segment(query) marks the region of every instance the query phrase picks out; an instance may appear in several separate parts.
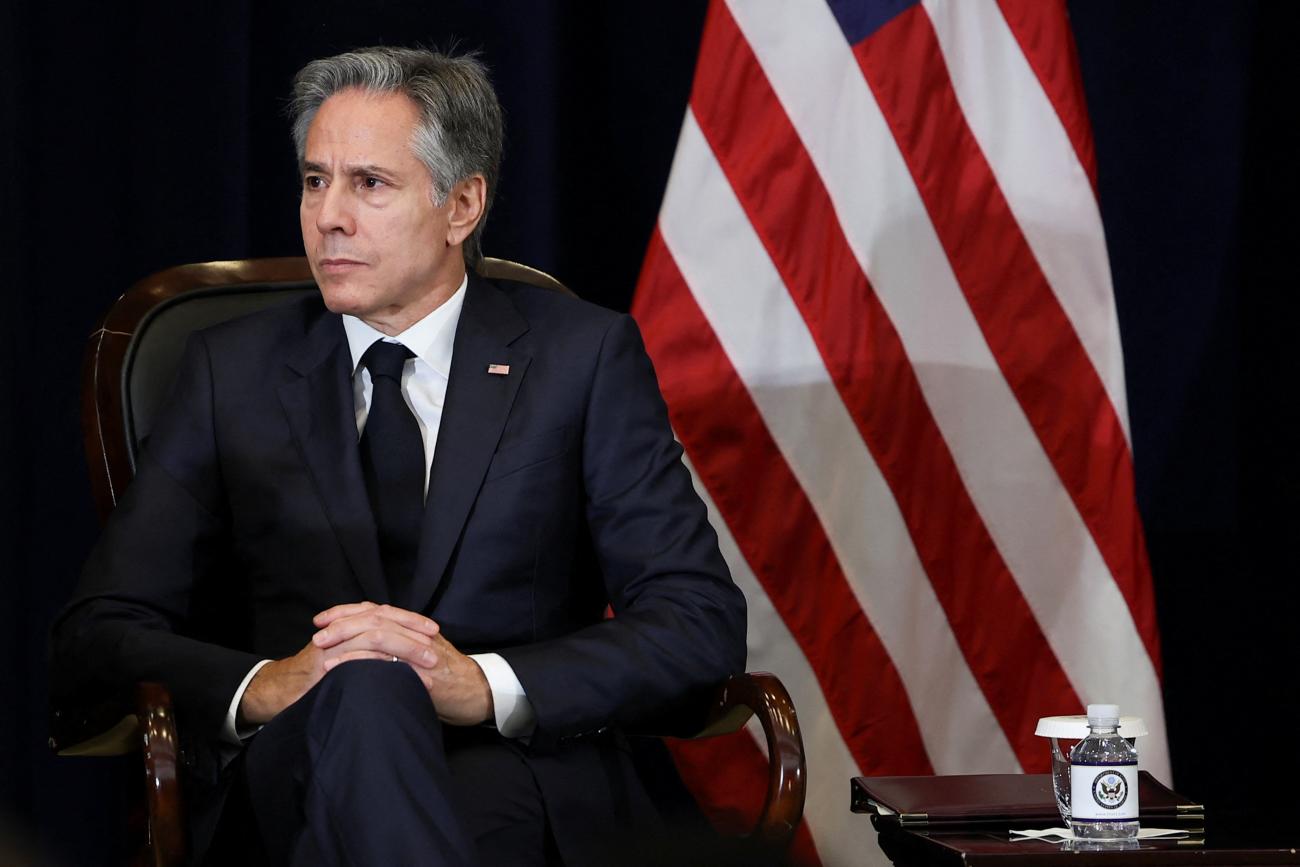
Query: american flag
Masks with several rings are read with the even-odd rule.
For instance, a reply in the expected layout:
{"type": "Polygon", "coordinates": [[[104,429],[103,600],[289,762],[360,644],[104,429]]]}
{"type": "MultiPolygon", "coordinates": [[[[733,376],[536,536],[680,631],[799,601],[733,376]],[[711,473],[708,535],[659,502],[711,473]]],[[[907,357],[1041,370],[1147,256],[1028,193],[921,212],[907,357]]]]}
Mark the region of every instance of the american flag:
{"type": "MultiPolygon", "coordinates": [[[[858,864],[873,835],[865,818],[848,813],[849,778],[856,775],[1045,772],[1048,744],[1032,734],[1039,716],[1080,713],[1087,702],[1113,702],[1144,718],[1152,734],[1138,743],[1143,767],[1169,780],[1152,584],[1135,499],[1120,341],[1096,186],[1095,154],[1064,0],[714,0],[707,16],[691,99],[633,305],[688,461],[750,608],[749,668],[777,672],[794,696],[808,753],[809,802],[793,856],[798,863],[858,864]]],[[[722,813],[753,801],[765,778],[760,734],[688,744],[674,750],[687,783],[722,813]]]]}

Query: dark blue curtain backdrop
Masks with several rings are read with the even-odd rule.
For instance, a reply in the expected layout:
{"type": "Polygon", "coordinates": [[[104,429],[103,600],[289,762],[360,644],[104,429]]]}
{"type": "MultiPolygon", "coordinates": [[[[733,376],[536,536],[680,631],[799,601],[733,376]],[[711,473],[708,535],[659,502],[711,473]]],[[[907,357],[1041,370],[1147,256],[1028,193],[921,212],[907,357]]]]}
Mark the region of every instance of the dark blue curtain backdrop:
{"type": "MultiPolygon", "coordinates": [[[[368,3],[83,4],[20,2],[0,5],[0,220],[6,312],[0,347],[0,588],[0,854],[24,847],[54,864],[116,863],[120,836],[114,794],[126,771],[117,760],[55,760],[45,753],[45,642],[49,621],[68,595],[95,532],[79,429],[79,369],[85,338],[119,292],[149,272],[184,262],[299,253],[295,170],[282,109],[291,73],[308,59],[366,43],[460,45],[480,48],[493,69],[509,119],[506,163],[486,249],[551,270],[589,299],[626,310],[658,207],[690,85],[705,4],[381,0],[368,3]]],[[[1071,7],[1097,145],[1101,196],[1124,340],[1140,501],[1150,544],[1164,645],[1166,699],[1177,786],[1211,806],[1211,823],[1297,843],[1299,758],[1288,742],[1298,710],[1293,539],[1297,507],[1293,238],[1297,142],[1289,127],[1298,83],[1291,4],[1082,0],[1071,7]]]]}

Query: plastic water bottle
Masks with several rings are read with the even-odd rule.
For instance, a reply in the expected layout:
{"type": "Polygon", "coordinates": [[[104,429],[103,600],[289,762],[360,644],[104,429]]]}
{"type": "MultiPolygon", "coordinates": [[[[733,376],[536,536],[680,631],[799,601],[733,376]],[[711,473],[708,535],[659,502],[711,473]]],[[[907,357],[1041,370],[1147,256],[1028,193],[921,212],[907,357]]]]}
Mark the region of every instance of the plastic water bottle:
{"type": "Polygon", "coordinates": [[[1139,828],[1138,777],[1138,757],[1136,748],[1118,734],[1119,710],[1117,706],[1096,704],[1086,707],[1090,734],[1077,743],[1071,752],[1071,829],[1077,839],[1124,841],[1135,839],[1139,828]]]}

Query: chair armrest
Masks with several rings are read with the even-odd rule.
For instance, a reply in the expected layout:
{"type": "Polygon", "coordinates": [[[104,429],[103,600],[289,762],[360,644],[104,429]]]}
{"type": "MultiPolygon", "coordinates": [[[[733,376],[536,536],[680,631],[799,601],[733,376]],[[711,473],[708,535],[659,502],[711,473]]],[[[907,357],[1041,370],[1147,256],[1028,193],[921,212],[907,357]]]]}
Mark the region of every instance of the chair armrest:
{"type": "Polygon", "coordinates": [[[179,770],[179,743],[170,693],[163,684],[147,682],[136,684],[132,705],[120,699],[88,708],[56,708],[52,715],[50,746],[59,756],[109,756],[141,752],[144,769],[149,861],[157,867],[183,864],[185,855],[185,822],[179,770]]]}
{"type": "Polygon", "coordinates": [[[149,823],[149,837],[155,865],[178,865],[184,863],[186,848],[186,827],[179,771],[180,751],[171,696],[163,684],[145,682],[136,685],[136,707],[141,729],[149,823]]]}
{"type": "Polygon", "coordinates": [[[806,766],[802,738],[793,704],[784,686],[775,675],[764,672],[753,672],[731,677],[719,687],[707,717],[705,727],[694,737],[701,738],[730,733],[738,730],[755,714],[764,731],[769,759],[769,781],[763,809],[751,837],[767,846],[784,848],[789,844],[801,819],[806,797],[806,766]]]}

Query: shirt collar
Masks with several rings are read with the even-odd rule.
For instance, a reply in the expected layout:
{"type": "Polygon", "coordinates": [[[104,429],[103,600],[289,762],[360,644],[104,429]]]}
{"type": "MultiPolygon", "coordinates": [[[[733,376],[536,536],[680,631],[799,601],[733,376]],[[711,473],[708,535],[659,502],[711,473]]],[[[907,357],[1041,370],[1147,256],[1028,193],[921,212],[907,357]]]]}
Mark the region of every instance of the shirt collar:
{"type": "Polygon", "coordinates": [[[345,314],[342,318],[352,360],[352,372],[354,376],[364,352],[378,340],[385,339],[402,343],[435,371],[445,378],[449,377],[454,336],[466,293],[468,278],[467,274],[456,292],[449,299],[404,331],[391,338],[356,317],[345,314]]]}

